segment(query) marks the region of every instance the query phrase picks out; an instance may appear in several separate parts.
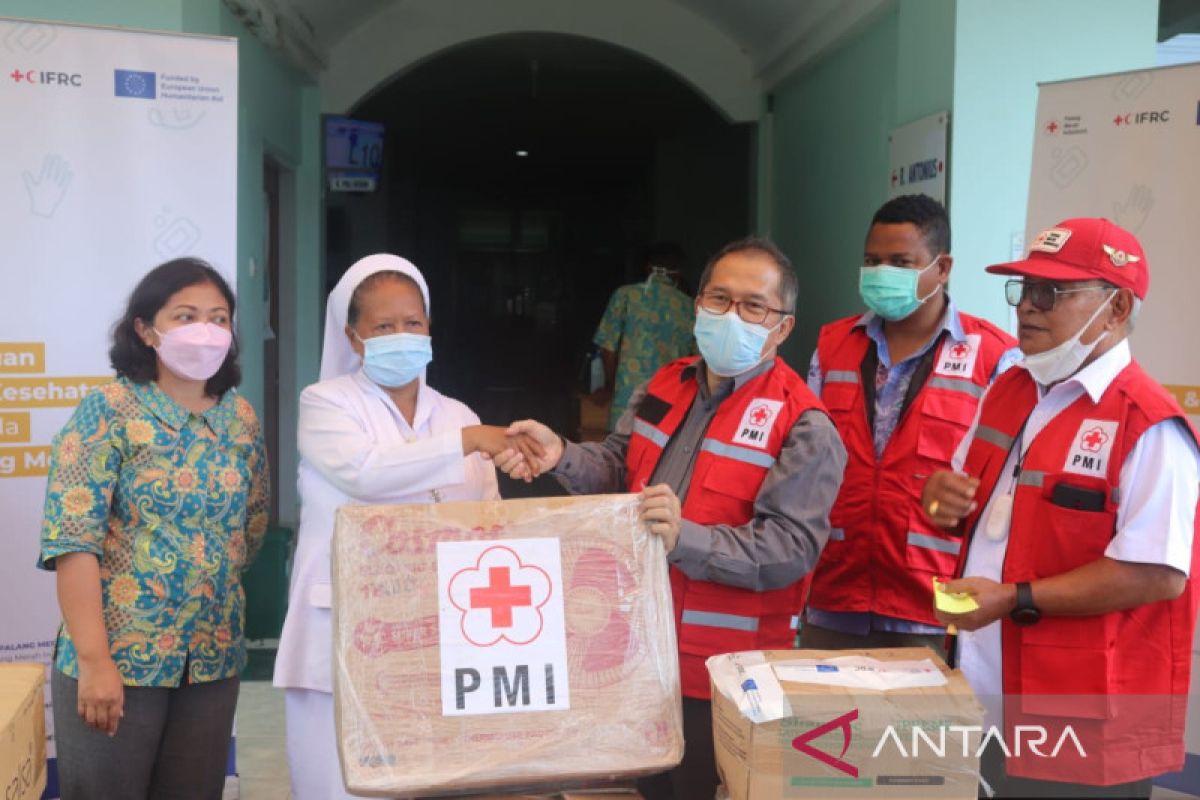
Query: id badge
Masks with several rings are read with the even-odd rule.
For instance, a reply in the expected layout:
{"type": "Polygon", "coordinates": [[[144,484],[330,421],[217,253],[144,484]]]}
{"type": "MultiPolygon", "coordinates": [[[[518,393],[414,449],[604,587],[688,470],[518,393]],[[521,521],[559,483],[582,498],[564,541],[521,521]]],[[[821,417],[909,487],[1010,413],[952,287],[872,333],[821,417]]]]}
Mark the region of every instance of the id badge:
{"type": "Polygon", "coordinates": [[[985,529],[986,536],[992,541],[1001,541],[1007,537],[1014,499],[1012,493],[1006,493],[996,498],[993,503],[985,529]]]}

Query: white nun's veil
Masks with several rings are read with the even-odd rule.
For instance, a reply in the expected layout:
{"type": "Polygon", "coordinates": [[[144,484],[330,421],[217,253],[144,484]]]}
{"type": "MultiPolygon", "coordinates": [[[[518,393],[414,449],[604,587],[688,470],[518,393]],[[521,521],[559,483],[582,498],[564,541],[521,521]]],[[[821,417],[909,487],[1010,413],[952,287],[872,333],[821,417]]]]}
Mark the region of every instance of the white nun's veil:
{"type": "MultiPolygon", "coordinates": [[[[412,263],[401,257],[389,254],[375,254],[360,259],[347,270],[330,294],[327,305],[323,350],[320,365],[320,380],[324,381],[357,371],[361,366],[361,359],[354,351],[345,333],[350,300],[354,291],[363,280],[375,273],[383,271],[399,272],[413,279],[421,290],[427,315],[430,309],[429,291],[422,274],[412,263]]],[[[422,384],[425,377],[422,370],[422,384]]]]}

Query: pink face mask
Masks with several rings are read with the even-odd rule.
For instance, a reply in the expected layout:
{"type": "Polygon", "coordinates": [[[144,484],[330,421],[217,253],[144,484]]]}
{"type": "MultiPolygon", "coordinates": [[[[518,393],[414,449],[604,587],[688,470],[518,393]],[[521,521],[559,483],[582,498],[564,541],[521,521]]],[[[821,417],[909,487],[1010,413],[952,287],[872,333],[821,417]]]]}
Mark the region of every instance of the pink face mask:
{"type": "Polygon", "coordinates": [[[154,329],[160,338],[160,344],[155,348],[163,364],[178,376],[192,380],[208,380],[220,369],[232,345],[232,335],[230,331],[216,324],[196,322],[171,329],[164,333],[154,329]]]}

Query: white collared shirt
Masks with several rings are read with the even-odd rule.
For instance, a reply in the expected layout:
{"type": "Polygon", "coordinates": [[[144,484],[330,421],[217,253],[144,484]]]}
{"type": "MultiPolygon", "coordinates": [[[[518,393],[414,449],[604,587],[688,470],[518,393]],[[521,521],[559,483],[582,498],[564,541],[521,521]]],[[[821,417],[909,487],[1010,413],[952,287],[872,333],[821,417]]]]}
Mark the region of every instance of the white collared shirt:
{"type": "MultiPolygon", "coordinates": [[[[1167,565],[1187,575],[1190,568],[1195,512],[1200,486],[1200,452],[1180,419],[1165,419],[1146,430],[1127,457],[1118,476],[1121,501],[1117,511],[1116,533],[1104,553],[1109,558],[1121,561],[1167,565]]],[[[987,530],[994,498],[1008,491],[1016,458],[1050,421],[1086,393],[1095,403],[1132,359],[1127,338],[1069,378],[1047,390],[1038,384],[1039,400],[1029,418],[1020,440],[1010,451],[997,483],[975,527],[978,532],[987,530]]],[[[959,632],[958,663],[985,707],[988,716],[985,725],[999,724],[1002,681],[1001,624],[997,621],[974,632],[959,632]]],[[[998,541],[981,534],[972,537],[963,576],[980,576],[1000,582],[1008,541],[1008,530],[998,541]]],[[[978,423],[978,415],[954,456],[951,467],[960,472],[978,423]]]]}

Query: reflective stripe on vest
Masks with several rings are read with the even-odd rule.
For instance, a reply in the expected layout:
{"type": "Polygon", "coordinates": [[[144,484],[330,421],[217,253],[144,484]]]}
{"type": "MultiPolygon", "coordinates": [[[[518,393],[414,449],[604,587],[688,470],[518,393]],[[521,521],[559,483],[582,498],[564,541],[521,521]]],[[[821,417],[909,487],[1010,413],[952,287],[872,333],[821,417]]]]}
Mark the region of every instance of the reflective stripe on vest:
{"type": "Polygon", "coordinates": [[[660,448],[665,448],[670,438],[663,432],[641,419],[635,418],[633,428],[633,432],[639,434],[648,439],[660,448]]]}
{"type": "Polygon", "coordinates": [[[940,377],[935,376],[927,382],[927,386],[962,393],[977,399],[981,398],[984,394],[985,388],[972,382],[956,378],[940,377]]]}
{"type": "Polygon", "coordinates": [[[1014,438],[1005,434],[997,429],[982,425],[978,425],[975,432],[975,438],[996,446],[1006,452],[1010,450],[1014,442],[1014,438]]]}
{"type": "Polygon", "coordinates": [[[915,546],[947,553],[953,555],[958,555],[961,548],[961,543],[957,541],[943,539],[912,531],[908,531],[907,543],[911,546],[915,546]]]}
{"type": "Polygon", "coordinates": [[[824,383],[845,383],[858,384],[860,381],[860,375],[856,372],[845,370],[830,370],[826,375],[824,379],[824,383]]]}
{"type": "Polygon", "coordinates": [[[1045,475],[1044,471],[1030,470],[1024,470],[1020,472],[1017,483],[1020,485],[1030,486],[1040,488],[1043,486],[1045,475]]]}
{"type": "Polygon", "coordinates": [[[700,449],[722,457],[770,469],[777,460],[767,452],[728,444],[715,439],[707,438],[703,441],[700,449]]]}
{"type": "Polygon", "coordinates": [[[751,632],[757,632],[759,625],[759,619],[755,617],[725,613],[693,610],[685,608],[681,616],[681,623],[751,632]]]}

